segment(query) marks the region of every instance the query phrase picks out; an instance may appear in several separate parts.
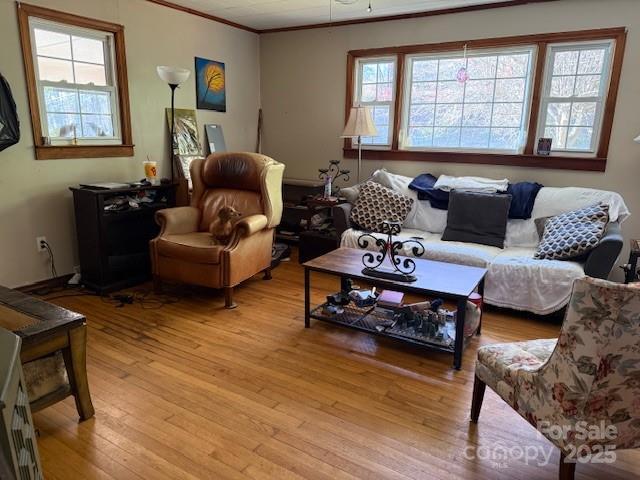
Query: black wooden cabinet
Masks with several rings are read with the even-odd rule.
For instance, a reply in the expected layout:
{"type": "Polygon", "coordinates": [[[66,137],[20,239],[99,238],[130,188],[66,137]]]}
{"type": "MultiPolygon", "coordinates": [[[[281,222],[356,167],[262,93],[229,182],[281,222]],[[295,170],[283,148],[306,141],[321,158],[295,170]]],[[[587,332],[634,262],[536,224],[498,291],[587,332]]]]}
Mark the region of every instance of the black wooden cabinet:
{"type": "Polygon", "coordinates": [[[159,227],[153,218],[158,210],[175,206],[176,192],[176,184],[156,186],[115,189],[99,189],[79,187],[72,187],[82,283],[87,287],[101,293],[105,293],[138,284],[148,280],[151,276],[149,241],[159,233],[159,227]],[[134,204],[139,204],[137,208],[130,206],[130,201],[134,204]]]}
{"type": "Polygon", "coordinates": [[[300,233],[299,242],[299,263],[304,263],[318,257],[330,252],[338,248],[340,242],[335,232],[328,232],[328,233],[309,230],[300,233]]]}
{"type": "Polygon", "coordinates": [[[307,199],[311,197],[322,193],[324,187],[319,184],[296,180],[285,179],[283,183],[283,213],[281,221],[276,230],[276,237],[277,241],[291,244],[298,244],[300,233],[306,229],[308,220],[310,217],[309,210],[306,205],[307,199]]]}

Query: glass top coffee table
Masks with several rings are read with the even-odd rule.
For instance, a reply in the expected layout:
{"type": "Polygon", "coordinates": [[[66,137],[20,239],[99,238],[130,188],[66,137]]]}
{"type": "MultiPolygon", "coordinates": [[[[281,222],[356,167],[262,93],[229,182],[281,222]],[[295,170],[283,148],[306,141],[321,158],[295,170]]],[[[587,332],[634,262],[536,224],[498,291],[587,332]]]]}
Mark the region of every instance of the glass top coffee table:
{"type": "MultiPolygon", "coordinates": [[[[471,294],[477,291],[482,296],[484,288],[484,280],[487,269],[415,258],[416,269],[413,273],[417,279],[410,283],[371,277],[362,273],[363,268],[362,257],[365,250],[346,248],[340,248],[303,264],[305,275],[305,327],[309,329],[311,318],[386,337],[393,338],[406,342],[439,351],[452,353],[454,358],[453,365],[455,369],[461,369],[462,355],[465,346],[464,333],[464,326],[467,302],[471,294]],[[351,305],[346,306],[343,314],[329,315],[324,312],[324,304],[313,308],[310,299],[310,272],[319,272],[340,277],[344,286],[346,279],[360,280],[375,286],[407,293],[412,293],[427,298],[441,298],[455,302],[457,307],[455,324],[456,330],[454,345],[446,345],[423,338],[414,338],[400,334],[395,327],[381,328],[375,326],[375,321],[371,321],[371,316],[376,314],[374,307],[358,308],[351,305]]],[[[476,333],[480,334],[481,318],[476,333]]]]}

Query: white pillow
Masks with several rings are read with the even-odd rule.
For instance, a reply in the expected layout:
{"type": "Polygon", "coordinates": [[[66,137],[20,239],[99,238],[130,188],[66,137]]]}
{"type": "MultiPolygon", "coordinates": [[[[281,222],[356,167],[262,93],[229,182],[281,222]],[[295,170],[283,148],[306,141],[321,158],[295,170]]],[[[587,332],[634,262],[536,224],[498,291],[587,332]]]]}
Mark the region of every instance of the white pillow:
{"type": "Polygon", "coordinates": [[[537,196],[532,215],[533,219],[542,217],[553,216],[579,209],[599,203],[603,203],[609,206],[609,217],[612,222],[623,222],[630,214],[629,210],[620,194],[610,191],[579,187],[546,187],[541,189],[537,196]]]}
{"type": "Polygon", "coordinates": [[[379,180],[381,176],[381,172],[386,172],[386,170],[382,169],[380,170],[376,170],[371,176],[371,177],[361,183],[348,187],[344,187],[340,189],[339,193],[341,197],[345,198],[350,204],[354,205],[359,197],[360,189],[361,185],[367,181],[373,181],[389,188],[393,189],[392,186],[379,180]]]}
{"type": "Polygon", "coordinates": [[[404,228],[413,229],[434,233],[443,233],[446,227],[447,217],[447,211],[433,208],[428,200],[419,200],[417,193],[408,187],[414,178],[390,173],[384,169],[379,169],[373,175],[371,180],[409,197],[414,200],[413,206],[403,225],[404,228]]]}
{"type": "Polygon", "coordinates": [[[350,187],[344,187],[339,190],[339,196],[344,198],[351,204],[355,204],[359,195],[360,187],[360,183],[350,187]]]}

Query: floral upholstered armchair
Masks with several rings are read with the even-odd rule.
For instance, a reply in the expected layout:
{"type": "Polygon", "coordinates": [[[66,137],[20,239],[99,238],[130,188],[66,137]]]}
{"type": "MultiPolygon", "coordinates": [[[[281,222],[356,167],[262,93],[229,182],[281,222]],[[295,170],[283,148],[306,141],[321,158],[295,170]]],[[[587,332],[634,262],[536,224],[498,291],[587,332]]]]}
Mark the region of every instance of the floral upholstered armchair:
{"type": "Polygon", "coordinates": [[[471,420],[477,424],[486,384],[490,386],[506,402],[561,450],[560,479],[574,479],[576,461],[586,455],[607,454],[615,449],[628,449],[640,447],[640,289],[587,277],[574,283],[571,299],[559,338],[550,340],[537,340],[518,343],[489,345],[479,349],[476,367],[471,420]]]}

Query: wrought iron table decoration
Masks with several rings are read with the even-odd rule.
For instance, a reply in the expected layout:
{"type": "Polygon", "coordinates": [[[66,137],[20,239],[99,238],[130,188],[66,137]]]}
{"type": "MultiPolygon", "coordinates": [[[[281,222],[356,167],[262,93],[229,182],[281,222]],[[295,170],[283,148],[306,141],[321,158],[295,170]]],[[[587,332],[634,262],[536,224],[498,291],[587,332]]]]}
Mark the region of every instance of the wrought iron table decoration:
{"type": "Polygon", "coordinates": [[[328,168],[323,168],[319,169],[319,177],[325,184],[324,199],[338,199],[334,196],[338,194],[340,187],[336,186],[335,184],[338,179],[342,179],[344,182],[348,182],[350,178],[349,176],[350,170],[339,168],[340,160],[330,160],[328,168]]]}
{"type": "Polygon", "coordinates": [[[401,222],[385,221],[382,225],[382,232],[387,238],[378,238],[369,233],[362,234],[357,241],[359,248],[367,249],[372,241],[379,251],[378,253],[366,252],[361,259],[365,267],[361,274],[377,278],[408,283],[415,282],[417,278],[413,273],[416,268],[415,262],[410,258],[400,258],[399,253],[405,246],[412,244],[411,251],[414,257],[421,257],[425,252],[425,247],[416,239],[410,239],[403,241],[398,240],[394,241],[393,236],[401,233],[401,222]],[[386,259],[388,259],[387,265],[383,265],[386,259]]]}

